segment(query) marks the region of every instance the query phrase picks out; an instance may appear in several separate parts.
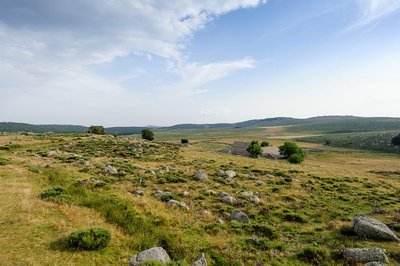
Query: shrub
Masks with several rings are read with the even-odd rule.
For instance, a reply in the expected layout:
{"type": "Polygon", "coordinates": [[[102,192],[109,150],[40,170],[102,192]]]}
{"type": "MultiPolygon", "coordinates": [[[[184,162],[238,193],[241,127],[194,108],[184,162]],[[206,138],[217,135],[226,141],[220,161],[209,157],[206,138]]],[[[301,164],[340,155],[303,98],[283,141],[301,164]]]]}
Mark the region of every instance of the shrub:
{"type": "Polygon", "coordinates": [[[97,250],[105,248],[108,244],[111,238],[111,236],[108,230],[100,228],[91,228],[89,229],[85,229],[74,232],[68,237],[68,242],[69,246],[73,249],[86,250],[97,250]]]}
{"type": "Polygon", "coordinates": [[[71,198],[68,192],[65,188],[58,186],[46,190],[42,192],[40,196],[41,198],[42,199],[59,203],[64,203],[69,202],[69,201],[71,198]]]}
{"type": "Polygon", "coordinates": [[[399,146],[400,144],[400,134],[392,138],[391,143],[392,145],[399,146]]]}
{"type": "Polygon", "coordinates": [[[264,141],[261,143],[261,147],[267,147],[271,144],[267,141],[264,141]]]}
{"type": "Polygon", "coordinates": [[[181,139],[181,144],[189,144],[189,140],[187,139],[181,139]]]}
{"type": "Polygon", "coordinates": [[[170,200],[175,200],[180,201],[179,197],[175,196],[177,195],[171,194],[169,195],[164,195],[161,197],[161,201],[166,202],[170,200]]]}
{"type": "Polygon", "coordinates": [[[151,141],[154,140],[154,134],[152,130],[148,129],[145,129],[141,131],[142,140],[143,139],[151,141]]]}
{"type": "Polygon", "coordinates": [[[280,236],[279,235],[276,229],[273,227],[266,224],[253,224],[252,226],[253,232],[259,235],[264,236],[270,239],[276,239],[280,236]]]}
{"type": "Polygon", "coordinates": [[[289,212],[289,213],[284,214],[283,216],[283,220],[291,222],[305,223],[306,221],[306,220],[302,215],[294,213],[289,212]]]}
{"type": "Polygon", "coordinates": [[[289,162],[294,164],[298,164],[304,161],[305,159],[305,152],[302,150],[301,150],[297,153],[293,154],[289,156],[288,160],[289,162]]]}
{"type": "Polygon", "coordinates": [[[0,158],[0,165],[5,165],[10,163],[10,160],[4,158],[0,158]]]}
{"type": "Polygon", "coordinates": [[[94,134],[103,135],[105,134],[105,130],[103,126],[93,126],[93,125],[89,127],[88,132],[90,134],[94,134]]]}
{"type": "Polygon", "coordinates": [[[311,247],[306,247],[298,254],[298,258],[308,263],[310,263],[314,265],[323,265],[330,260],[330,256],[329,252],[326,248],[322,247],[317,247],[309,246],[311,247]]]}
{"type": "Polygon", "coordinates": [[[291,142],[285,142],[284,145],[280,146],[279,148],[280,154],[286,158],[288,158],[288,161],[291,163],[299,163],[303,162],[306,156],[306,152],[295,143],[291,142]]]}
{"type": "Polygon", "coordinates": [[[247,149],[247,152],[249,152],[250,156],[254,158],[257,158],[263,154],[263,151],[261,145],[257,142],[259,141],[253,140],[250,145],[247,149]]]}

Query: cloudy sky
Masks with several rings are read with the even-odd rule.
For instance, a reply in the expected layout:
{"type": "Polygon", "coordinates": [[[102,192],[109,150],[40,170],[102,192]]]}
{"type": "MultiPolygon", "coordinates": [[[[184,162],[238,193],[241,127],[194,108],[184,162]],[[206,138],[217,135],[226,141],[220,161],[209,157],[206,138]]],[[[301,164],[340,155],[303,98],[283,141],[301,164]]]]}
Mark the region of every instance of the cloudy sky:
{"type": "Polygon", "coordinates": [[[107,126],[148,125],[168,125],[187,122],[196,123],[229,122],[278,116],[307,117],[321,115],[400,116],[400,0],[169,0],[0,0],[0,121],[12,121],[34,123],[67,123],[87,125],[100,124],[107,126]]]}

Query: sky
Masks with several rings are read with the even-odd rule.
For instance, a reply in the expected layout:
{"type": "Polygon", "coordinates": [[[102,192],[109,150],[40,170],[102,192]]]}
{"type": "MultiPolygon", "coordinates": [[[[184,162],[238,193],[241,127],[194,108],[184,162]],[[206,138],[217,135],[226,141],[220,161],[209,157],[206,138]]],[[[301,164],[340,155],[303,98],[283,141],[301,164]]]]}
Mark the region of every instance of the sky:
{"type": "Polygon", "coordinates": [[[0,120],[41,124],[68,124],[118,126],[171,125],[181,123],[237,122],[250,119],[287,116],[301,118],[325,115],[387,116],[400,117],[400,0],[169,0],[0,0],[0,120]]]}

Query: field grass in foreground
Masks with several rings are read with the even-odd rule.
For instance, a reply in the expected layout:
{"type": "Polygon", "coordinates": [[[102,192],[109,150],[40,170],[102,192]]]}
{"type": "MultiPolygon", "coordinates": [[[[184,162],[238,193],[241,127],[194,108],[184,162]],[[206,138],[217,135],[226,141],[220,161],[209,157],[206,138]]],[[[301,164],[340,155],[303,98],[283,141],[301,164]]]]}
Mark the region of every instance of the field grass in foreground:
{"type": "MultiPolygon", "coordinates": [[[[396,229],[400,228],[399,171],[398,156],[322,146],[314,143],[302,143],[309,151],[307,161],[301,165],[292,165],[287,162],[248,158],[215,152],[238,137],[220,132],[202,137],[199,132],[190,148],[182,148],[173,144],[157,142],[150,143],[127,137],[50,135],[21,136],[16,134],[0,136],[0,147],[10,142],[18,144],[7,150],[1,150],[0,181],[0,258],[2,265],[127,265],[130,256],[155,245],[164,247],[176,263],[187,265],[201,252],[205,252],[210,265],[254,265],[259,262],[268,265],[310,265],[300,254],[304,249],[315,248],[323,254],[319,265],[343,265],[340,253],[344,247],[383,247],[388,251],[392,265],[400,264],[399,244],[362,239],[347,234],[351,219],[358,214],[368,214],[383,221],[396,229]],[[71,251],[66,244],[66,237],[73,231],[89,227],[100,227],[110,230],[112,237],[109,247],[99,251],[71,251]],[[190,209],[171,208],[152,195],[156,189],[172,192],[175,198],[186,203],[190,209]],[[248,226],[225,220],[223,224],[216,223],[216,218],[224,218],[224,212],[239,209],[247,213],[252,221],[248,226]],[[206,194],[207,189],[230,194],[239,201],[235,207],[220,201],[220,196],[206,194]],[[41,192],[56,187],[62,187],[64,192],[59,196],[45,200],[40,198],[41,192]],[[238,175],[232,182],[216,176],[218,170],[235,170],[238,175]],[[210,177],[205,181],[195,181],[192,177],[197,170],[204,170],[210,177]],[[103,175],[103,168],[110,163],[120,171],[118,175],[103,175]],[[251,190],[261,200],[260,204],[251,203],[248,197],[240,193],[251,190]],[[144,196],[139,197],[130,193],[135,189],[144,190],[144,196]],[[151,173],[168,167],[169,171],[151,173]],[[189,192],[189,196],[183,196],[184,191],[189,192]]],[[[258,131],[243,133],[244,139],[261,138],[265,131],[258,131]]],[[[285,139],[272,139],[273,145],[279,145],[285,139]]]]}

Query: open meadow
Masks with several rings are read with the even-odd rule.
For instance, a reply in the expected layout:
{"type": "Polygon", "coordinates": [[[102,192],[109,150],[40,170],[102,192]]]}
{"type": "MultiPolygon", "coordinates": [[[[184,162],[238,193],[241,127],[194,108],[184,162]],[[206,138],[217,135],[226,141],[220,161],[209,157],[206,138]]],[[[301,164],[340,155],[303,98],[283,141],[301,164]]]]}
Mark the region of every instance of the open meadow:
{"type": "Polygon", "coordinates": [[[273,146],[281,145],[291,134],[274,128],[241,129],[185,130],[157,132],[155,142],[142,141],[138,136],[117,137],[82,134],[69,135],[47,134],[0,134],[0,253],[1,265],[128,265],[131,256],[151,247],[159,246],[165,249],[173,261],[170,265],[189,265],[200,253],[204,253],[209,265],[345,265],[342,253],[344,248],[380,247],[385,249],[391,265],[400,265],[399,243],[357,237],[351,229],[352,219],[358,215],[367,215],[384,222],[394,231],[400,230],[400,155],[326,146],[316,143],[298,142],[307,152],[307,160],[301,164],[291,164],[284,160],[257,159],[218,152],[237,140],[246,141],[268,139],[273,146]],[[73,231],[92,227],[106,228],[112,234],[109,246],[97,251],[71,250],[66,239],[73,231]],[[243,223],[231,219],[234,210],[241,210],[251,222],[243,223]],[[189,138],[191,145],[187,147],[180,146],[180,138],[189,138]],[[207,175],[206,179],[194,178],[198,171],[207,175]],[[112,166],[117,172],[105,172],[106,166],[112,166]],[[224,175],[233,171],[237,175],[228,178],[224,175]]]}

